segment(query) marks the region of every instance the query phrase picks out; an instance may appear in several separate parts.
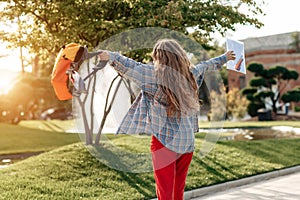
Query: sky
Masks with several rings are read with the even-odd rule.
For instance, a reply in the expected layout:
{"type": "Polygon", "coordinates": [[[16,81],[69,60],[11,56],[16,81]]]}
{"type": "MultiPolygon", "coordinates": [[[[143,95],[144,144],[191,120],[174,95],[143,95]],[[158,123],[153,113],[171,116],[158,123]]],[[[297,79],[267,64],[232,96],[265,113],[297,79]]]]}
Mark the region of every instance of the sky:
{"type": "MultiPolygon", "coordinates": [[[[276,34],[298,31],[300,31],[300,14],[299,10],[300,6],[300,0],[264,0],[267,2],[263,9],[266,15],[259,17],[259,20],[266,25],[260,29],[258,29],[252,26],[236,26],[236,32],[229,31],[226,36],[238,40],[240,40],[252,37],[257,37],[276,34]]],[[[4,46],[0,44],[0,55],[7,54],[11,56],[4,58],[0,58],[0,70],[21,71],[21,64],[19,60],[19,50],[11,51],[7,52],[4,46]]],[[[225,39],[223,38],[217,38],[220,39],[225,39]]]]}
{"type": "Polygon", "coordinates": [[[300,11],[299,13],[300,5],[300,0],[264,0],[267,2],[263,9],[266,15],[259,18],[261,22],[265,24],[262,28],[258,29],[250,26],[246,27],[247,26],[237,26],[237,31],[233,32],[228,32],[228,35],[238,40],[240,40],[252,37],[257,37],[277,34],[298,31],[300,31],[300,11]]]}

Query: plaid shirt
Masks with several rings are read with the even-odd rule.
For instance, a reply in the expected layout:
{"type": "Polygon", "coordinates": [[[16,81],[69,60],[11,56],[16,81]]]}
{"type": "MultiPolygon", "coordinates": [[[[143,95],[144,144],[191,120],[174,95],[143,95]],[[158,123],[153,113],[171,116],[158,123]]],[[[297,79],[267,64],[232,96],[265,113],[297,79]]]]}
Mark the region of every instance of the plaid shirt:
{"type": "MultiPolygon", "coordinates": [[[[166,108],[167,103],[166,96],[157,83],[154,72],[154,66],[140,63],[114,52],[109,52],[110,56],[109,64],[123,76],[135,82],[141,89],[141,91],[125,116],[116,133],[126,133],[130,134],[139,133],[145,133],[152,134],[167,148],[178,153],[186,153],[194,151],[194,133],[198,131],[198,119],[196,114],[191,114],[190,116],[172,117],[167,117],[166,108]]],[[[191,71],[193,74],[199,87],[200,87],[203,81],[205,72],[209,70],[217,70],[221,68],[221,66],[227,62],[226,56],[224,55],[200,63],[194,67],[191,71]]]]}

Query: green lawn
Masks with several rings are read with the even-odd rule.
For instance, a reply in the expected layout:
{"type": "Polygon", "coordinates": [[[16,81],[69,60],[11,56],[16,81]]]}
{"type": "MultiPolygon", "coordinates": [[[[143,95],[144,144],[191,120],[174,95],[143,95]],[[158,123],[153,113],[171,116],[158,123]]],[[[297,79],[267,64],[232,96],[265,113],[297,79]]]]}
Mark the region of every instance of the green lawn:
{"type": "MultiPolygon", "coordinates": [[[[80,141],[78,134],[67,133],[54,131],[48,131],[39,129],[38,126],[32,126],[32,128],[25,127],[20,125],[15,125],[0,123],[0,155],[7,154],[20,153],[35,152],[48,151],[62,146],[80,141]]],[[[40,120],[38,124],[42,124],[40,120]]]]}
{"type": "Polygon", "coordinates": [[[214,128],[218,127],[223,128],[257,128],[262,127],[281,126],[285,126],[300,127],[300,125],[299,121],[244,121],[234,122],[230,121],[218,122],[210,122],[204,121],[199,123],[200,128],[214,128]]]}
{"type": "Polygon", "coordinates": [[[74,124],[74,120],[24,120],[26,121],[21,121],[18,125],[29,128],[32,128],[46,131],[65,132],[70,130],[74,130],[75,125],[74,124]]]}
{"type": "MultiPolygon", "coordinates": [[[[0,155],[14,153],[49,151],[18,162],[13,165],[0,171],[0,200],[21,199],[59,199],[64,200],[75,199],[149,199],[155,197],[155,186],[152,172],[142,173],[128,173],[112,169],[108,167],[94,157],[88,150],[104,149],[98,156],[110,158],[121,154],[124,150],[132,152],[149,152],[150,136],[144,136],[106,135],[115,146],[120,147],[119,151],[113,151],[104,148],[109,143],[101,142],[104,146],[95,148],[91,146],[87,148],[79,142],[78,134],[60,132],[70,128],[70,121],[28,121],[18,125],[0,124],[0,155]]],[[[196,151],[188,174],[186,190],[192,189],[224,182],[288,167],[300,165],[300,139],[280,139],[253,141],[219,141],[205,158],[198,157],[200,147],[204,144],[204,134],[198,133],[196,137],[196,151]]],[[[224,128],[243,127],[249,128],[255,127],[278,126],[282,125],[300,127],[299,123],[286,121],[284,122],[225,122],[224,128]]],[[[143,159],[129,160],[125,157],[119,160],[113,160],[117,166],[121,165],[126,167],[129,162],[130,166],[143,166],[143,159]]],[[[210,127],[211,123],[201,123],[202,127],[210,127]]]]}
{"type": "MultiPolygon", "coordinates": [[[[62,147],[52,151],[38,155],[17,163],[8,168],[0,170],[0,199],[40,199],[59,199],[64,200],[89,199],[93,200],[98,199],[149,199],[155,197],[155,186],[152,172],[142,173],[127,173],[112,169],[100,162],[90,154],[86,147],[80,143],[76,143],[62,147]]],[[[213,150],[206,157],[202,159],[197,156],[197,151],[195,154],[188,174],[186,190],[188,190],[241,178],[300,164],[300,139],[285,139],[283,140],[239,141],[219,141],[213,150]]],[[[109,136],[110,140],[121,148],[128,149],[133,152],[140,151],[144,152],[149,150],[150,137],[146,136],[140,137],[123,136],[109,136]]],[[[201,145],[203,141],[201,137],[197,137],[197,148],[201,145]]],[[[110,152],[111,157],[115,152],[110,152]]],[[[90,150],[95,147],[89,147],[90,150]]]]}
{"type": "MultiPolygon", "coordinates": [[[[0,123],[0,155],[6,154],[17,153],[33,152],[46,151],[65,145],[80,141],[78,134],[65,133],[64,131],[74,129],[74,125],[72,120],[66,121],[55,120],[49,121],[21,121],[19,125],[13,125],[0,123]]],[[[224,124],[221,122],[218,123],[200,122],[200,128],[208,128],[212,127],[214,128],[218,126],[226,128],[234,128],[238,127],[243,128],[259,127],[282,126],[282,125],[289,126],[300,127],[300,123],[296,121],[279,121],[257,122],[227,122],[227,120],[224,124]]]]}

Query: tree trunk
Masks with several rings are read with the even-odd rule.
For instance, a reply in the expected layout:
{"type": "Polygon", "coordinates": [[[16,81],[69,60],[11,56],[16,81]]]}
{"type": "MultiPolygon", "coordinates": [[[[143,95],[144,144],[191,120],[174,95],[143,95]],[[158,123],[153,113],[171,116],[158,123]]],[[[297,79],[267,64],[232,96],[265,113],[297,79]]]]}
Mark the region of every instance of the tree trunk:
{"type": "Polygon", "coordinates": [[[122,77],[117,84],[117,85],[113,94],[113,96],[110,103],[108,107],[109,96],[111,92],[112,87],[117,78],[121,76],[118,74],[112,81],[107,94],[106,99],[106,104],[105,104],[103,116],[100,127],[95,139],[95,145],[99,145],[100,144],[100,140],[103,129],[103,128],[105,124],[106,119],[111,110],[113,104],[117,93],[122,82],[122,77]]]}
{"type": "Polygon", "coordinates": [[[86,145],[90,145],[93,144],[93,140],[92,138],[93,132],[92,134],[92,129],[89,128],[89,125],[87,119],[85,107],[85,103],[82,101],[81,101],[80,97],[76,97],[77,100],[80,106],[81,111],[82,115],[83,122],[85,131],[85,136],[86,142],[85,140],[86,145]]]}
{"type": "Polygon", "coordinates": [[[40,76],[39,75],[38,73],[39,63],[39,56],[37,55],[35,55],[32,62],[32,74],[36,77],[40,76]]]}

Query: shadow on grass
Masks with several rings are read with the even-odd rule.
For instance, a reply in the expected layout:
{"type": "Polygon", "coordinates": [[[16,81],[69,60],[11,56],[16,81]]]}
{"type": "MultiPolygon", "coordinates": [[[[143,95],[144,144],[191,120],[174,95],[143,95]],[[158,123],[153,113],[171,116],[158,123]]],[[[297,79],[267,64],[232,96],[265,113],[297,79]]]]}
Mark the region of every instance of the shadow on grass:
{"type": "Polygon", "coordinates": [[[122,177],[122,180],[126,181],[128,184],[145,197],[151,198],[154,196],[150,196],[155,190],[154,178],[145,178],[143,174],[147,172],[152,172],[151,158],[151,154],[141,153],[137,153],[129,152],[124,149],[118,148],[110,144],[104,144],[100,146],[87,146],[88,151],[98,160],[107,167],[113,169],[118,174],[122,177]]]}
{"type": "Polygon", "coordinates": [[[214,178],[213,177],[213,182],[212,184],[218,183],[222,183],[231,180],[235,180],[239,178],[242,178],[247,176],[242,173],[238,173],[238,170],[234,169],[236,168],[232,168],[227,164],[231,164],[229,163],[224,163],[222,164],[217,160],[211,157],[207,156],[206,155],[205,159],[201,159],[197,157],[194,157],[193,159],[196,163],[198,165],[202,168],[209,174],[211,174],[214,178]]]}
{"type": "Polygon", "coordinates": [[[212,174],[213,174],[218,177],[219,180],[223,180],[225,179],[226,181],[226,176],[223,175],[219,170],[219,169],[213,167],[207,164],[206,163],[206,162],[202,160],[197,157],[195,157],[193,158],[196,163],[208,172],[212,174]]]}
{"type": "Polygon", "coordinates": [[[228,146],[233,147],[252,155],[258,157],[267,162],[276,164],[280,164],[284,166],[290,166],[288,167],[294,166],[300,164],[300,139],[298,138],[296,139],[270,139],[266,140],[244,141],[219,141],[219,144],[228,146]]]}
{"type": "MultiPolygon", "coordinates": [[[[227,172],[231,175],[233,175],[234,178],[239,178],[243,175],[239,173],[238,174],[236,170],[232,170],[234,169],[230,167],[225,166],[227,165],[222,164],[215,159],[211,158],[212,157],[207,157],[207,159],[211,161],[213,164],[214,162],[214,165],[219,167],[219,171],[220,169],[227,172]]],[[[223,177],[227,179],[227,176],[223,175],[223,177]]],[[[228,164],[227,162],[226,164],[228,164]]]]}
{"type": "Polygon", "coordinates": [[[118,172],[123,179],[125,181],[132,187],[146,198],[153,198],[155,197],[149,194],[153,193],[155,190],[155,188],[154,179],[149,179],[141,178],[138,174],[126,173],[122,172],[118,172]]]}
{"type": "Polygon", "coordinates": [[[47,127],[48,130],[51,131],[65,132],[65,130],[56,124],[50,121],[41,121],[42,124],[46,127],[47,127]]]}
{"type": "Polygon", "coordinates": [[[91,154],[101,162],[107,166],[113,169],[120,171],[134,173],[139,173],[150,172],[152,171],[151,154],[149,153],[142,153],[132,152],[127,150],[123,148],[120,148],[116,146],[109,143],[103,143],[102,145],[98,146],[88,146],[87,148],[91,154]]]}

